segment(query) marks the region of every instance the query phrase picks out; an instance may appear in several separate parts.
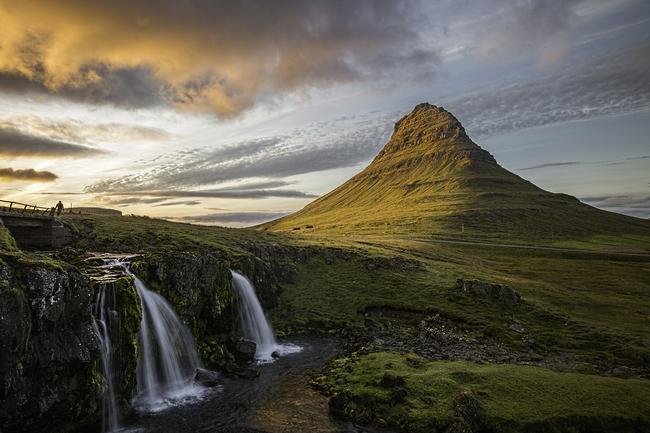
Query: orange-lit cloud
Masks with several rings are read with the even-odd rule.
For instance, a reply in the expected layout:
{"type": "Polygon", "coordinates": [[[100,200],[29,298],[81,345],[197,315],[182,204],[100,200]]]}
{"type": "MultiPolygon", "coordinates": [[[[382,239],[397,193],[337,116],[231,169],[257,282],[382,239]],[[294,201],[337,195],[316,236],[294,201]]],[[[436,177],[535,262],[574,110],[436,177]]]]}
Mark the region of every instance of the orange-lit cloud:
{"type": "Polygon", "coordinates": [[[311,88],[355,80],[368,74],[384,73],[405,58],[413,58],[424,65],[436,60],[435,55],[423,48],[416,33],[410,29],[418,9],[413,1],[371,0],[349,1],[283,0],[269,4],[263,0],[233,1],[196,0],[184,3],[175,0],[115,1],[110,2],[25,0],[4,2],[0,6],[1,47],[0,52],[0,90],[21,92],[37,91],[93,103],[109,103],[134,107],[161,104],[168,104],[185,109],[211,111],[221,116],[234,116],[262,101],[306,91],[311,88]],[[409,57],[411,50],[419,55],[409,57]]]}

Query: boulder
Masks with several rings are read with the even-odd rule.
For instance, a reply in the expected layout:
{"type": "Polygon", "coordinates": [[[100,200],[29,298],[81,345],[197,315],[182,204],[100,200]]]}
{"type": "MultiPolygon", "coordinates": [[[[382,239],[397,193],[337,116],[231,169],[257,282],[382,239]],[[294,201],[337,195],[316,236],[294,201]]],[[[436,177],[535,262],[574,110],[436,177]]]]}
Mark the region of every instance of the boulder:
{"type": "Polygon", "coordinates": [[[402,386],[406,383],[403,377],[399,376],[386,372],[383,376],[381,381],[381,385],[384,387],[391,388],[402,386]]]}
{"type": "Polygon", "coordinates": [[[219,384],[220,378],[219,373],[201,368],[197,368],[195,372],[194,379],[195,383],[205,386],[215,386],[219,384]]]}
{"type": "Polygon", "coordinates": [[[255,357],[256,349],[256,343],[252,341],[244,339],[240,339],[235,341],[233,349],[233,354],[238,362],[250,363],[254,361],[255,357]]]}
{"type": "Polygon", "coordinates": [[[484,298],[488,298],[503,305],[509,306],[513,306],[517,304],[521,301],[521,297],[518,292],[509,286],[485,282],[477,280],[470,280],[458,279],[456,286],[458,289],[476,296],[484,298]]]}
{"type": "Polygon", "coordinates": [[[390,403],[393,406],[400,403],[404,402],[408,394],[407,390],[404,388],[400,386],[396,387],[391,390],[390,403]]]}
{"type": "Polygon", "coordinates": [[[235,373],[237,377],[245,379],[253,379],[259,377],[259,376],[261,372],[260,368],[252,366],[248,366],[250,367],[244,368],[239,370],[235,373]]]}

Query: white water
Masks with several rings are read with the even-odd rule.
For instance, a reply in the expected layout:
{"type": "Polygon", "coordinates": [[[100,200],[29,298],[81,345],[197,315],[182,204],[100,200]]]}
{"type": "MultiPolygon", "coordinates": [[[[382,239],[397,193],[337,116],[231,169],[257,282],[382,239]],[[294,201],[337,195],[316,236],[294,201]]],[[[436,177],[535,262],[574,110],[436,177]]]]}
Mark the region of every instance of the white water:
{"type": "Polygon", "coordinates": [[[102,361],[102,367],[106,382],[106,388],[102,399],[103,419],[103,432],[111,432],[119,429],[119,411],[116,394],[115,385],[115,375],[113,365],[114,352],[111,342],[111,337],[112,329],[119,329],[119,318],[118,313],[114,309],[116,305],[115,294],[114,290],[110,290],[110,297],[107,304],[107,296],[108,286],[102,284],[98,293],[94,311],[95,320],[94,325],[95,331],[100,342],[100,349],[102,361]]]}
{"type": "Polygon", "coordinates": [[[152,291],[125,266],[126,272],[133,277],[142,308],[142,318],[140,332],[140,351],[137,368],[137,377],[138,393],[132,403],[137,410],[147,412],[156,412],[167,408],[199,399],[206,393],[207,389],[194,383],[193,378],[196,369],[202,366],[196,350],[192,334],[187,327],[178,317],[169,303],[160,295],[152,291]]]}
{"type": "Polygon", "coordinates": [[[244,337],[256,343],[256,349],[255,358],[259,363],[271,362],[275,359],[272,355],[275,351],[279,355],[299,352],[303,349],[298,346],[290,344],[285,344],[281,345],[277,343],[270,323],[265,315],[253,286],[247,278],[238,272],[231,271],[234,291],[238,304],[240,323],[244,337]]]}

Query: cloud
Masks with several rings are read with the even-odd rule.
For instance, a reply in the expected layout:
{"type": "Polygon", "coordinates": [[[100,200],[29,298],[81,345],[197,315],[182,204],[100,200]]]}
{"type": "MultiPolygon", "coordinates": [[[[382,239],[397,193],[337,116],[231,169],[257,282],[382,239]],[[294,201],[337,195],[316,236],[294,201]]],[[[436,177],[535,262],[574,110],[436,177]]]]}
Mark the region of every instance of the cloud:
{"type": "Polygon", "coordinates": [[[650,196],[639,194],[612,194],[614,195],[591,196],[581,197],[580,200],[599,208],[610,211],[643,218],[650,218],[650,196]]]}
{"type": "Polygon", "coordinates": [[[219,223],[224,224],[228,224],[249,225],[258,224],[282,217],[289,214],[289,212],[225,212],[223,213],[218,213],[183,217],[178,219],[188,222],[210,224],[215,224],[219,223]]]}
{"type": "Polygon", "coordinates": [[[153,207],[170,206],[194,206],[199,205],[202,203],[199,201],[194,200],[191,200],[187,201],[179,201],[167,202],[153,205],[155,206],[153,207]]]}
{"type": "Polygon", "coordinates": [[[108,103],[120,106],[137,107],[165,104],[192,110],[210,111],[225,117],[234,116],[260,103],[291,95],[303,95],[311,89],[383,76],[393,71],[399,73],[404,63],[425,70],[435,69],[437,57],[420,38],[415,29],[426,23],[417,0],[361,0],[357,1],[277,0],[271,7],[263,0],[220,1],[202,0],[181,3],[176,0],[159,0],[95,2],[68,1],[52,2],[43,0],[0,5],[0,26],[3,30],[3,48],[0,52],[0,89],[6,92],[38,92],[91,103],[108,103]]]}
{"type": "Polygon", "coordinates": [[[616,114],[645,110],[650,106],[650,59],[650,43],[605,53],[598,57],[572,63],[565,69],[535,80],[494,87],[488,90],[468,94],[460,98],[450,98],[444,102],[445,107],[454,113],[473,137],[482,138],[531,127],[616,114]]]}
{"type": "Polygon", "coordinates": [[[89,147],[51,139],[46,137],[28,134],[14,128],[7,128],[0,126],[0,156],[9,157],[51,157],[82,158],[104,154],[105,152],[101,150],[89,147]]]}
{"type": "Polygon", "coordinates": [[[67,142],[86,143],[137,141],[163,141],[173,138],[170,133],[160,128],[112,122],[91,124],[74,119],[57,120],[47,119],[31,115],[14,115],[0,120],[0,130],[5,129],[19,130],[30,135],[44,136],[54,140],[67,142]]]}
{"type": "Polygon", "coordinates": [[[479,33],[475,43],[475,50],[482,55],[491,58],[496,56],[501,57],[505,55],[533,55],[539,66],[549,66],[556,63],[564,57],[571,48],[573,36],[572,31],[577,17],[572,8],[582,0],[508,0],[496,5],[486,1],[497,11],[492,14],[489,25],[479,33]]]}
{"type": "Polygon", "coordinates": [[[565,166],[578,165],[584,163],[580,161],[571,161],[569,162],[557,162],[541,164],[522,168],[518,169],[521,171],[530,170],[553,167],[561,166],[565,166]]]}
{"type": "MultiPolygon", "coordinates": [[[[284,177],[338,168],[353,166],[370,159],[383,145],[389,136],[394,118],[386,116],[370,117],[360,116],[356,118],[319,122],[299,130],[289,131],[283,135],[244,141],[214,150],[203,148],[177,154],[170,163],[160,164],[145,173],[106,179],[86,187],[85,191],[91,193],[102,193],[125,192],[136,190],[158,190],[172,188],[195,188],[200,186],[238,182],[249,179],[266,178],[271,180],[259,185],[246,184],[250,188],[269,189],[287,185],[284,177]],[[350,127],[342,127],[345,122],[350,123],[350,127]]],[[[232,189],[244,189],[239,185],[232,189]]]]}
{"type": "Polygon", "coordinates": [[[298,190],[274,189],[252,189],[248,190],[226,189],[214,189],[212,190],[150,190],[119,192],[112,192],[99,196],[99,200],[114,205],[124,205],[142,203],[149,204],[162,202],[170,198],[210,198],[233,199],[260,199],[273,197],[290,198],[314,198],[318,196],[298,190]],[[114,198],[114,196],[127,196],[123,198],[114,198]]]}
{"type": "Polygon", "coordinates": [[[37,171],[33,169],[22,169],[0,168],[0,179],[6,181],[22,181],[45,182],[52,182],[58,178],[57,174],[47,171],[37,171]]]}

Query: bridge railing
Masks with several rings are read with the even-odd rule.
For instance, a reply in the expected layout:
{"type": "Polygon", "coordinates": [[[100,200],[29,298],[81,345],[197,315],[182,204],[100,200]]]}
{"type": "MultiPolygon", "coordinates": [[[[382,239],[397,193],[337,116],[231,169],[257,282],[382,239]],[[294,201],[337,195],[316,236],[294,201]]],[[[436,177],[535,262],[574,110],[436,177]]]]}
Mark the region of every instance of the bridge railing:
{"type": "Polygon", "coordinates": [[[16,202],[12,201],[0,200],[0,212],[20,214],[31,215],[54,216],[54,208],[50,208],[34,205],[16,202]]]}

